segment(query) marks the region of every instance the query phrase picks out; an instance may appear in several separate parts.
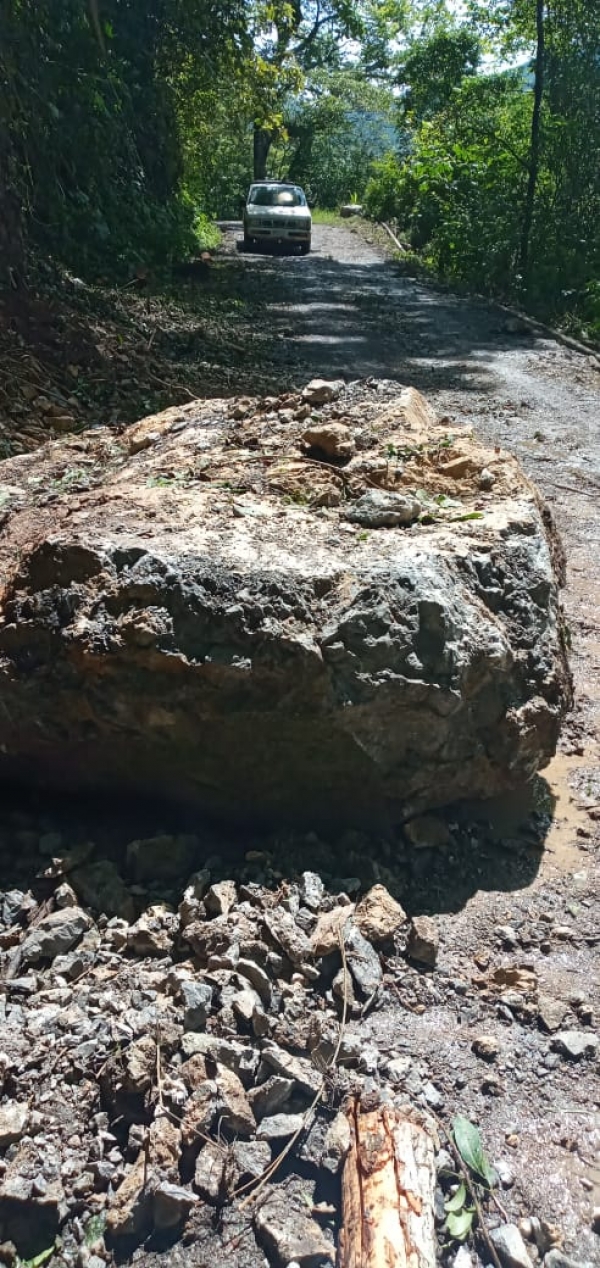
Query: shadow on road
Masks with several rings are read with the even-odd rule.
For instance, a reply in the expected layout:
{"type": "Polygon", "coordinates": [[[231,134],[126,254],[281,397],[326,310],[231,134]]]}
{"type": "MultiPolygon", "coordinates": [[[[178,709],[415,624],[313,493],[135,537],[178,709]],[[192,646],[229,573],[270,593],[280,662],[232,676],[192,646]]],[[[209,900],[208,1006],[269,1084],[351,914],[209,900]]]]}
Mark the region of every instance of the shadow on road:
{"type": "MultiPolygon", "coordinates": [[[[273,392],[281,391],[283,367],[300,387],[310,376],[395,379],[426,391],[456,388],[482,392],[494,388],[493,361],[497,353],[536,344],[535,336],[528,331],[514,332],[504,314],[482,300],[463,299],[401,274],[394,262],[380,258],[359,236],[326,226],[315,226],[312,255],[304,257],[288,253],[249,253],[239,250],[239,227],[231,222],[221,226],[225,235],[224,249],[216,259],[211,286],[222,296],[261,305],[247,351],[273,362],[273,392]]],[[[231,383],[231,393],[236,391],[235,371],[231,383]]]]}

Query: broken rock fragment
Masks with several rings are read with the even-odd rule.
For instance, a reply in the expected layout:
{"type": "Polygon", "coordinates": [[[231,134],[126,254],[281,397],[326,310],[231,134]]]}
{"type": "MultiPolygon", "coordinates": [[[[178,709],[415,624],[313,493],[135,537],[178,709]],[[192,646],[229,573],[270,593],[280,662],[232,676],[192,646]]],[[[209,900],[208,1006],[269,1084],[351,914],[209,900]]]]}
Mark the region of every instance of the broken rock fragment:
{"type": "Polygon", "coordinates": [[[374,489],[364,494],[345,511],[345,518],[366,528],[376,529],[385,527],[390,528],[409,525],[417,520],[423,509],[421,504],[414,497],[374,489]]]}
{"type": "Polygon", "coordinates": [[[303,433],[302,440],[305,445],[334,460],[349,460],[355,452],[356,447],[354,439],[349,428],[342,423],[323,423],[311,426],[303,433]]]}
{"type": "Polygon", "coordinates": [[[334,1250],[317,1224],[298,1200],[290,1200],[288,1193],[275,1191],[258,1209],[254,1219],[257,1238],[267,1254],[274,1259],[279,1268],[295,1263],[302,1268],[323,1268],[334,1260],[334,1250]]]}
{"type": "Polygon", "coordinates": [[[153,1206],[153,1220],[155,1228],[162,1230],[176,1228],[186,1220],[193,1205],[198,1200],[195,1194],[179,1185],[164,1180],[155,1188],[152,1196],[153,1206]]]}
{"type": "Polygon", "coordinates": [[[406,914],[401,906],[382,884],[376,884],[359,901],[354,914],[354,920],[362,935],[375,946],[385,943],[392,939],[406,921],[406,914]]]}
{"type": "Polygon", "coordinates": [[[317,378],[312,380],[306,385],[302,391],[302,399],[312,405],[322,405],[338,398],[345,386],[343,380],[326,380],[317,378]]]}
{"type": "Polygon", "coordinates": [[[412,918],[406,950],[409,957],[420,963],[433,967],[437,960],[439,945],[439,936],[436,924],[433,918],[428,916],[416,916],[412,918]]]}
{"type": "Polygon", "coordinates": [[[24,963],[34,963],[43,959],[51,959],[60,954],[65,954],[93,924],[91,918],[80,908],[69,907],[49,913],[44,917],[26,936],[22,949],[24,963]]]}
{"type": "Polygon", "coordinates": [[[15,1102],[9,1102],[0,1107],[0,1148],[6,1148],[10,1145],[16,1143],[25,1133],[29,1119],[29,1108],[27,1104],[15,1102]]]}
{"type": "Polygon", "coordinates": [[[351,921],[346,925],[344,935],[347,963],[352,979],[359,993],[363,998],[369,1000],[377,991],[383,982],[383,973],[379,957],[370,942],[365,939],[357,925],[351,921]]]}

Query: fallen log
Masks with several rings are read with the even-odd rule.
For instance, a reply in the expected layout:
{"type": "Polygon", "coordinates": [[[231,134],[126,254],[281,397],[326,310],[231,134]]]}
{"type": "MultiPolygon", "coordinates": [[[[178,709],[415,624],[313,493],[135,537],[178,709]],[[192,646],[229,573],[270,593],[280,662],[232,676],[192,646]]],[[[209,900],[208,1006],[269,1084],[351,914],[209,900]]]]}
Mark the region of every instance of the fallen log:
{"type": "Polygon", "coordinates": [[[347,1110],[351,1131],[351,1146],[345,1162],[342,1183],[342,1229],[339,1241],[337,1268],[435,1268],[438,1257],[434,1221],[435,1163],[436,1139],[416,1111],[381,1106],[372,1110],[364,1109],[356,1097],[347,1110]]]}

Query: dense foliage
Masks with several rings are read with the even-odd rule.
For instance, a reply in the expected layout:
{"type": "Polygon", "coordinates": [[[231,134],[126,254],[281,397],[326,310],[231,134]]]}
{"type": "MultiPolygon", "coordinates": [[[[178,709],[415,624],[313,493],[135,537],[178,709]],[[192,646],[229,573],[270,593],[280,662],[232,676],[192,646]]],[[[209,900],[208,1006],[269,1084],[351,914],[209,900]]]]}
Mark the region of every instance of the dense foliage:
{"type": "Polygon", "coordinates": [[[53,256],[79,273],[98,276],[130,272],[141,263],[167,261],[206,242],[209,218],[237,215],[240,197],[253,175],[288,176],[305,184],[321,206],[333,208],[352,198],[365,199],[371,215],[395,220],[432,267],[449,280],[524,300],[532,310],[558,317],[574,312],[591,332],[600,332],[600,8],[586,0],[467,0],[460,12],[436,0],[0,0],[0,283],[16,286],[26,270],[23,245],[53,256]]]}
{"type": "Polygon", "coordinates": [[[392,154],[375,168],[365,199],[372,214],[396,219],[441,276],[510,298],[520,298],[533,312],[560,318],[569,314],[592,335],[600,335],[600,11],[580,0],[564,0],[547,5],[540,0],[509,1],[475,10],[472,29],[446,27],[416,41],[402,63],[407,85],[401,107],[402,125],[411,129],[409,153],[402,164],[392,154]],[[492,74],[475,74],[480,58],[465,37],[476,34],[480,41],[480,53],[493,46],[497,55],[521,55],[520,68],[492,74]],[[527,51],[537,54],[533,62],[523,57],[527,51]]]}
{"type": "Polygon", "coordinates": [[[82,0],[1,0],[0,77],[0,220],[13,226],[4,245],[4,263],[19,268],[17,218],[37,245],[56,254],[80,270],[102,263],[109,270],[136,259],[164,257],[190,245],[194,210],[184,195],[182,155],[177,116],[179,80],[186,69],[190,80],[217,81],[245,37],[243,7],[228,0],[91,0],[87,6],[82,0]]]}

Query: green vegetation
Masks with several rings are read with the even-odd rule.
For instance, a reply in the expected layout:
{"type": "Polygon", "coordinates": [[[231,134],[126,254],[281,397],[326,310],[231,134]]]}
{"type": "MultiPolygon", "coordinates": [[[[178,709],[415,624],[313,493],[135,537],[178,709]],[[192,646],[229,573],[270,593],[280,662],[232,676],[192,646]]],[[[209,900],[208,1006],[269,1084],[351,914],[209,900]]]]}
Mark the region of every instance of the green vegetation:
{"type": "Polygon", "coordinates": [[[354,199],[365,203],[370,216],[392,221],[423,262],[446,280],[524,303],[531,311],[600,338],[600,9],[586,0],[562,0],[558,8],[540,0],[468,0],[461,12],[438,0],[216,0],[3,0],[0,51],[0,287],[22,288],[30,261],[51,258],[86,280],[123,279],[217,245],[215,218],[239,215],[239,201],[253,175],[285,176],[304,184],[312,201],[327,213],[354,199]]]}

